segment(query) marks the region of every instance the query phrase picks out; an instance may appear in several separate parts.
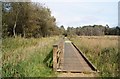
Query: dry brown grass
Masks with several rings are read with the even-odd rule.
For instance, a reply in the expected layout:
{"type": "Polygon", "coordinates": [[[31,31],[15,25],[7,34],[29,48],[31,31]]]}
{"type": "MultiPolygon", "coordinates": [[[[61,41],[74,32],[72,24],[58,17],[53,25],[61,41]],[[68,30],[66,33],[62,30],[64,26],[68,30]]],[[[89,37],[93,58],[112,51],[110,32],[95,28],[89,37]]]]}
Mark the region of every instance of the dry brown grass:
{"type": "Polygon", "coordinates": [[[81,36],[79,40],[76,41],[80,41],[80,44],[83,45],[94,48],[95,47],[99,46],[100,48],[113,47],[117,47],[118,45],[118,37],[116,36],[107,36],[109,37],[105,36],[91,36],[93,37],[87,36],[81,36]]]}

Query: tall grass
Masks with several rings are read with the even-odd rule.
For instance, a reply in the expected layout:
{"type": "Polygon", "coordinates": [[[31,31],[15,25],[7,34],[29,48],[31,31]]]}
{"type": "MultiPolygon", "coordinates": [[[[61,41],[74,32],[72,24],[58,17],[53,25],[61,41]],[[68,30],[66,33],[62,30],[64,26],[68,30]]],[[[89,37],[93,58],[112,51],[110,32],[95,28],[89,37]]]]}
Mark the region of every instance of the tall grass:
{"type": "Polygon", "coordinates": [[[118,64],[117,60],[118,58],[117,54],[118,56],[118,37],[116,36],[81,36],[79,37],[70,38],[73,42],[73,44],[74,42],[76,46],[77,45],[80,50],[85,54],[98,69],[100,71],[99,76],[106,77],[113,77],[118,75],[117,71],[118,69],[117,65],[118,66],[117,62],[118,64]]]}
{"type": "Polygon", "coordinates": [[[34,38],[27,39],[19,37],[15,37],[17,38],[9,38],[3,39],[2,46],[2,76],[5,77],[45,77],[56,76],[56,75],[52,70],[52,69],[46,66],[47,65],[43,63],[43,62],[47,55],[51,52],[52,48],[52,45],[60,38],[58,37],[50,37],[34,39],[34,38]]]}

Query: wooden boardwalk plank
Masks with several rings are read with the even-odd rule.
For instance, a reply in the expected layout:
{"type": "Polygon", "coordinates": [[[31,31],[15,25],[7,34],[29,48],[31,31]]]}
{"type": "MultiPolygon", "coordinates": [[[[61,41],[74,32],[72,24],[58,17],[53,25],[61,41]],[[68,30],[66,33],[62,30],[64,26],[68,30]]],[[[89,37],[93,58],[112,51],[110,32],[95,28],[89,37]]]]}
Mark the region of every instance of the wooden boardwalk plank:
{"type": "Polygon", "coordinates": [[[64,50],[63,61],[61,65],[61,71],[67,71],[70,72],[68,71],[79,72],[89,72],[93,71],[91,68],[81,55],[78,51],[72,44],[70,41],[65,41],[64,46],[64,50]]]}

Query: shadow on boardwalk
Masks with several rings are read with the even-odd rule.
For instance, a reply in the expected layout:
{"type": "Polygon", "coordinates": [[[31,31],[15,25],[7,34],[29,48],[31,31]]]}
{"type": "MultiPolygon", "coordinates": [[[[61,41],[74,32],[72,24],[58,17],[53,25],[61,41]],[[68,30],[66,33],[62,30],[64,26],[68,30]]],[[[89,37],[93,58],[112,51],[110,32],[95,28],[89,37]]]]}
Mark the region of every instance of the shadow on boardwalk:
{"type": "Polygon", "coordinates": [[[43,61],[44,65],[45,63],[47,67],[52,68],[53,62],[53,50],[51,50],[48,55],[47,55],[43,61]]]}

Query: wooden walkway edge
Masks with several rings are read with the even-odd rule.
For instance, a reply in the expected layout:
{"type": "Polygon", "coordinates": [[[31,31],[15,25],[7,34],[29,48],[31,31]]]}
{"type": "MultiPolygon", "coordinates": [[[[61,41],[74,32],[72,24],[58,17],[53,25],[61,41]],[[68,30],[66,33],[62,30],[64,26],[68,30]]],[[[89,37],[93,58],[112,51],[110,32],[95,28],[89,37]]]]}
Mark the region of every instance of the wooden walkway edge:
{"type": "Polygon", "coordinates": [[[57,48],[54,47],[57,45],[54,45],[53,52],[53,67],[54,71],[70,72],[86,72],[84,73],[98,72],[97,68],[91,63],[88,59],[77,47],[78,46],[76,46],[70,41],[66,38],[65,39],[61,41],[64,41],[60,43],[62,43],[61,45],[62,49],[58,48],[60,47],[59,45],[61,44],[58,44],[57,48]],[[58,49],[62,50],[61,51],[61,54],[60,52],[58,57],[57,53],[58,55],[58,49]],[[57,65],[58,63],[58,67],[57,65]]]}

